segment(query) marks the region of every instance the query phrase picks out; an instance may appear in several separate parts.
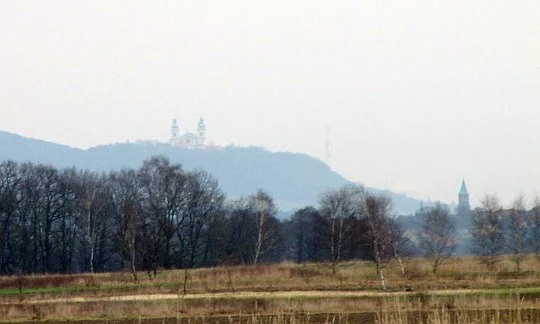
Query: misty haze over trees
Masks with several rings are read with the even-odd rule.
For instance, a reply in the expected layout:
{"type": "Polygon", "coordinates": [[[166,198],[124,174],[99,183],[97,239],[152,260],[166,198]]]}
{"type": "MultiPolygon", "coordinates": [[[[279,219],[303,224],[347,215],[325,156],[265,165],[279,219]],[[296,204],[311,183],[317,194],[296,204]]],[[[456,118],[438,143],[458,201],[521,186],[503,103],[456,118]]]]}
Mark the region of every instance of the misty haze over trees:
{"type": "MultiPolygon", "coordinates": [[[[356,259],[372,260],[376,263],[378,276],[384,289],[384,270],[390,260],[397,260],[405,272],[401,258],[414,255],[424,255],[434,259],[433,271],[455,251],[457,243],[456,217],[451,216],[447,208],[439,205],[423,209],[418,215],[410,217],[421,224],[415,231],[403,226],[404,217],[397,218],[392,215],[390,198],[373,194],[356,185],[347,185],[321,193],[318,206],[307,206],[297,210],[287,221],[276,218],[277,208],[271,195],[262,189],[240,199],[228,200],[214,177],[204,170],[187,171],[163,157],[153,157],[144,161],[140,168],[100,173],[72,168],[58,169],[47,165],[7,161],[0,163],[0,274],[97,272],[130,269],[135,277],[137,271],[146,270],[152,278],[158,269],[206,267],[210,266],[266,263],[287,260],[298,262],[331,262],[334,274],[341,261],[356,259]]],[[[529,210],[523,197],[519,197],[509,210],[503,210],[496,196],[485,196],[480,207],[471,212],[469,234],[472,246],[471,252],[481,256],[488,265],[494,269],[502,252],[511,254],[519,272],[524,253],[539,253],[540,202],[529,210]]]]}
{"type": "MultiPolygon", "coordinates": [[[[8,160],[49,164],[58,168],[74,167],[97,172],[107,172],[124,168],[136,169],[150,156],[165,156],[173,162],[182,164],[184,170],[204,169],[218,179],[221,187],[227,194],[229,198],[237,198],[250,195],[261,187],[271,193],[280,211],[280,217],[285,212],[289,213],[304,206],[316,204],[320,193],[328,189],[340,187],[351,182],[332,170],[323,162],[306,154],[283,152],[271,152],[259,147],[242,147],[230,146],[219,150],[181,149],[168,144],[142,143],[127,143],[97,146],[86,150],[24,137],[6,132],[0,131],[0,161],[8,160]]],[[[401,214],[413,214],[422,201],[398,193],[366,187],[370,191],[391,196],[394,209],[401,214]]]]}

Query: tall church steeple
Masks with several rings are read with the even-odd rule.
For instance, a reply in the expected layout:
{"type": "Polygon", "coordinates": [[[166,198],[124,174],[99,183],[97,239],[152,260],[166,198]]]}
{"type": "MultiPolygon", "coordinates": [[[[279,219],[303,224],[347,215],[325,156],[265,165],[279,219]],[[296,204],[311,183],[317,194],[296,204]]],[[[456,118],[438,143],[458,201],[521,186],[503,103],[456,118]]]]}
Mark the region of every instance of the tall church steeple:
{"type": "Polygon", "coordinates": [[[460,216],[468,216],[470,212],[470,207],[469,194],[464,180],[463,179],[461,186],[458,196],[458,200],[457,215],[460,216]]]}

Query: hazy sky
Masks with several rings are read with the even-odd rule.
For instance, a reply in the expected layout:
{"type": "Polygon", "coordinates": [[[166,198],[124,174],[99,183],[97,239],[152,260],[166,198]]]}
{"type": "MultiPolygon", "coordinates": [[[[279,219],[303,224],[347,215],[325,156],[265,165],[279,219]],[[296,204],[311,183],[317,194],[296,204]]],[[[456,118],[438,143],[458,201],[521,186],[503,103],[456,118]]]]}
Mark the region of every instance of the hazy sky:
{"type": "Polygon", "coordinates": [[[171,118],[177,117],[182,131],[194,129],[200,115],[207,121],[208,138],[218,144],[257,145],[276,151],[303,152],[325,160],[326,127],[330,125],[330,166],[348,179],[418,197],[449,202],[455,200],[462,177],[466,179],[473,204],[485,193],[496,193],[507,204],[521,192],[531,199],[540,192],[540,1],[324,1],[312,0],[234,1],[126,1],[14,0],[0,2],[0,130],[84,148],[96,145],[140,139],[168,140],[171,118]]]}

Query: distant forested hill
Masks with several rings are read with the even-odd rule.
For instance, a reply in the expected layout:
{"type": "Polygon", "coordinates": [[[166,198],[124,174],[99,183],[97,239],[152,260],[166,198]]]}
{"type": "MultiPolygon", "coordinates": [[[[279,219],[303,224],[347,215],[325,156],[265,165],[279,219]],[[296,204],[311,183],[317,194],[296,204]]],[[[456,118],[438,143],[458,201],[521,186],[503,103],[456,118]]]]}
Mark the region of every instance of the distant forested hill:
{"type": "MultiPolygon", "coordinates": [[[[51,164],[57,167],[74,167],[98,171],[105,171],[124,168],[138,168],[144,160],[153,155],[163,155],[175,163],[179,163],[186,169],[204,169],[216,177],[227,196],[233,198],[249,195],[261,188],[269,192],[274,198],[279,209],[287,211],[296,209],[308,205],[316,205],[319,195],[326,190],[336,188],[349,182],[319,160],[305,154],[283,152],[273,153],[261,148],[251,147],[228,147],[222,150],[193,150],[174,148],[164,144],[128,143],[98,146],[85,150],[44,141],[26,138],[15,134],[0,131],[0,160],[29,161],[39,163],[51,164]]],[[[383,193],[392,197],[395,210],[402,214],[412,214],[419,206],[421,201],[387,191],[370,188],[370,190],[383,193]]]]}

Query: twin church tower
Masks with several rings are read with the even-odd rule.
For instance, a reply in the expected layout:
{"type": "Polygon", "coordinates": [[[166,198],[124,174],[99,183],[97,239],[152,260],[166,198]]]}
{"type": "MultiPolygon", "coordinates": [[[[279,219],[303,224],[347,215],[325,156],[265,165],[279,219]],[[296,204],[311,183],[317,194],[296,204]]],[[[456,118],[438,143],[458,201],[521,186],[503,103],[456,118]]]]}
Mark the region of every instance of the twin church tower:
{"type": "Polygon", "coordinates": [[[197,129],[196,133],[186,132],[180,136],[180,130],[178,122],[176,118],[172,120],[171,131],[171,137],[169,141],[170,145],[175,147],[191,149],[203,149],[207,147],[206,142],[206,125],[204,120],[201,116],[197,125],[197,129]]]}

